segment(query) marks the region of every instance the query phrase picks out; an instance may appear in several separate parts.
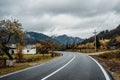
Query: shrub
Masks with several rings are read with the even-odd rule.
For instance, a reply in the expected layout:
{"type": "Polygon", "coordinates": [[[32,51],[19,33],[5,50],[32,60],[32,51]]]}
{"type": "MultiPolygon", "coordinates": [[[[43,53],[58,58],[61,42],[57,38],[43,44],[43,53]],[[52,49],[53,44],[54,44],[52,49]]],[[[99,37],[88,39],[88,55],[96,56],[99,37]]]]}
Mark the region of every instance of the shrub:
{"type": "Polygon", "coordinates": [[[113,52],[109,52],[102,54],[100,54],[99,57],[104,58],[112,59],[113,58],[119,58],[120,60],[120,51],[111,51],[113,52]]]}
{"type": "Polygon", "coordinates": [[[3,59],[10,59],[6,56],[0,56],[1,61],[3,59]]]}

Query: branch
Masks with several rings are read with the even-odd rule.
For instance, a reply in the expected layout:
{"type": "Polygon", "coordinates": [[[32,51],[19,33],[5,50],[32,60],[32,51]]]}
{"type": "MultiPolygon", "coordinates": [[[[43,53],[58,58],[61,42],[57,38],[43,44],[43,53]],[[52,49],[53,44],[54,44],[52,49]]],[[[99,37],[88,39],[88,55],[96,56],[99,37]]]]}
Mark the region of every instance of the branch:
{"type": "Polygon", "coordinates": [[[5,42],[8,43],[10,41],[12,34],[10,33],[7,41],[5,42]]]}

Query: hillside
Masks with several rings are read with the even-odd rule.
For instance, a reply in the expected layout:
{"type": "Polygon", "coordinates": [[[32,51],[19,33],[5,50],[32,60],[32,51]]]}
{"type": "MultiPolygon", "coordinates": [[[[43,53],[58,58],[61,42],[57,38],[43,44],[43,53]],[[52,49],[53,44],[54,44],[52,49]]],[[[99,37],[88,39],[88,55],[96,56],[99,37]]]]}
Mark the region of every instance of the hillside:
{"type": "Polygon", "coordinates": [[[78,37],[72,37],[65,35],[61,35],[59,36],[55,36],[53,37],[52,35],[52,38],[60,42],[60,44],[66,45],[67,44],[80,43],[84,40],[78,37]]]}
{"type": "Polygon", "coordinates": [[[28,32],[25,34],[29,35],[32,39],[38,40],[42,40],[51,39],[50,37],[41,33],[33,32],[28,32]]]}
{"type": "MultiPolygon", "coordinates": [[[[99,39],[111,39],[117,37],[115,36],[120,36],[120,25],[118,25],[118,27],[114,29],[109,31],[109,30],[102,31],[99,33],[97,35],[99,39]]],[[[84,40],[83,43],[89,42],[93,42],[94,40],[94,36],[93,36],[89,38],[84,40]]]]}
{"type": "Polygon", "coordinates": [[[57,42],[50,37],[41,33],[33,32],[26,32],[24,39],[25,39],[26,44],[35,44],[41,41],[47,40],[51,40],[57,42]]]}
{"type": "Polygon", "coordinates": [[[26,43],[30,44],[34,44],[40,41],[48,40],[48,39],[53,41],[59,44],[63,45],[75,43],[80,43],[84,40],[78,37],[70,37],[66,35],[54,36],[52,36],[50,37],[44,34],[35,32],[27,32],[25,36],[25,39],[26,43]]]}

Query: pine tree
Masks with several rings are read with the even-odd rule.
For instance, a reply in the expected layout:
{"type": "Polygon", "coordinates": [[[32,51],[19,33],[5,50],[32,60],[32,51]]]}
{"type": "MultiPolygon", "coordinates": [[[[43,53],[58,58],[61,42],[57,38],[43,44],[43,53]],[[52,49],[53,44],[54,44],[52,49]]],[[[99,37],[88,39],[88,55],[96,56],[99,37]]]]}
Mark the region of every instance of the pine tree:
{"type": "Polygon", "coordinates": [[[96,48],[99,49],[101,44],[100,43],[98,36],[96,36],[96,48]]]}

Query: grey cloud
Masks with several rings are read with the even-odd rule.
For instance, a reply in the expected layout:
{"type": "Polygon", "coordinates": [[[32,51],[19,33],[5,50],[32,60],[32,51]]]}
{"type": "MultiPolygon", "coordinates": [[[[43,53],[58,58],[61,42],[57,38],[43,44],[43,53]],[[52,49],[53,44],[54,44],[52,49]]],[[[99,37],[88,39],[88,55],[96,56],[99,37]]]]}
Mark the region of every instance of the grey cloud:
{"type": "Polygon", "coordinates": [[[115,8],[117,13],[119,10],[119,6],[118,8],[119,4],[118,5],[119,1],[120,0],[110,0],[112,1],[106,0],[90,0],[92,1],[86,0],[58,0],[60,1],[54,0],[35,0],[37,1],[31,0],[23,0],[25,1],[19,0],[1,0],[0,5],[0,12],[2,12],[1,15],[3,14],[7,14],[8,16],[8,13],[13,14],[20,15],[18,14],[29,15],[38,15],[46,13],[53,14],[68,14],[82,16],[95,16],[95,15],[104,13],[114,10],[115,8]],[[16,10],[16,14],[15,12],[16,10]]]}
{"type": "Polygon", "coordinates": [[[33,9],[35,10],[34,14],[46,13],[57,14],[66,14],[77,15],[82,17],[82,16],[86,17],[84,16],[94,16],[99,14],[103,14],[111,11],[114,11],[114,8],[119,5],[118,2],[119,4],[119,0],[110,0],[112,1],[106,0],[90,0],[92,1],[86,0],[70,0],[72,1],[66,0],[62,0],[58,1],[54,0],[49,0],[51,1],[43,1],[36,3],[38,4],[33,5],[30,7],[28,8],[33,9]]]}
{"type": "Polygon", "coordinates": [[[60,1],[54,0],[35,0],[37,1],[31,0],[23,0],[25,1],[19,0],[20,1],[16,0],[2,0],[1,3],[1,8],[3,8],[3,11],[8,12],[7,11],[10,12],[10,13],[15,10],[19,11],[17,10],[19,9],[23,15],[24,12],[27,15],[31,14],[35,15],[37,14],[37,15],[46,13],[57,14],[69,14],[73,15],[86,16],[90,16],[98,14],[100,14],[108,12],[112,10],[117,6],[120,5],[116,3],[119,3],[119,0],[114,0],[108,1],[110,0],[90,0],[92,1],[86,0],[58,0],[60,1]],[[6,11],[4,10],[8,10],[6,11]]]}
{"type": "Polygon", "coordinates": [[[3,18],[11,17],[19,19],[22,23],[25,30],[32,31],[30,30],[41,32],[52,34],[56,34],[65,33],[70,35],[71,34],[74,36],[89,37],[88,33],[93,33],[92,32],[92,30],[97,29],[102,30],[107,29],[111,29],[115,27],[119,24],[120,20],[119,18],[120,14],[120,10],[119,6],[120,2],[119,0],[1,0],[0,3],[0,19],[5,19],[3,18]],[[85,29],[89,29],[90,32],[89,32],[85,29]],[[63,15],[61,19],[60,16],[60,15],[63,15]],[[49,16],[44,16],[47,15],[49,16]],[[67,18],[69,19],[66,19],[67,18]]]}

